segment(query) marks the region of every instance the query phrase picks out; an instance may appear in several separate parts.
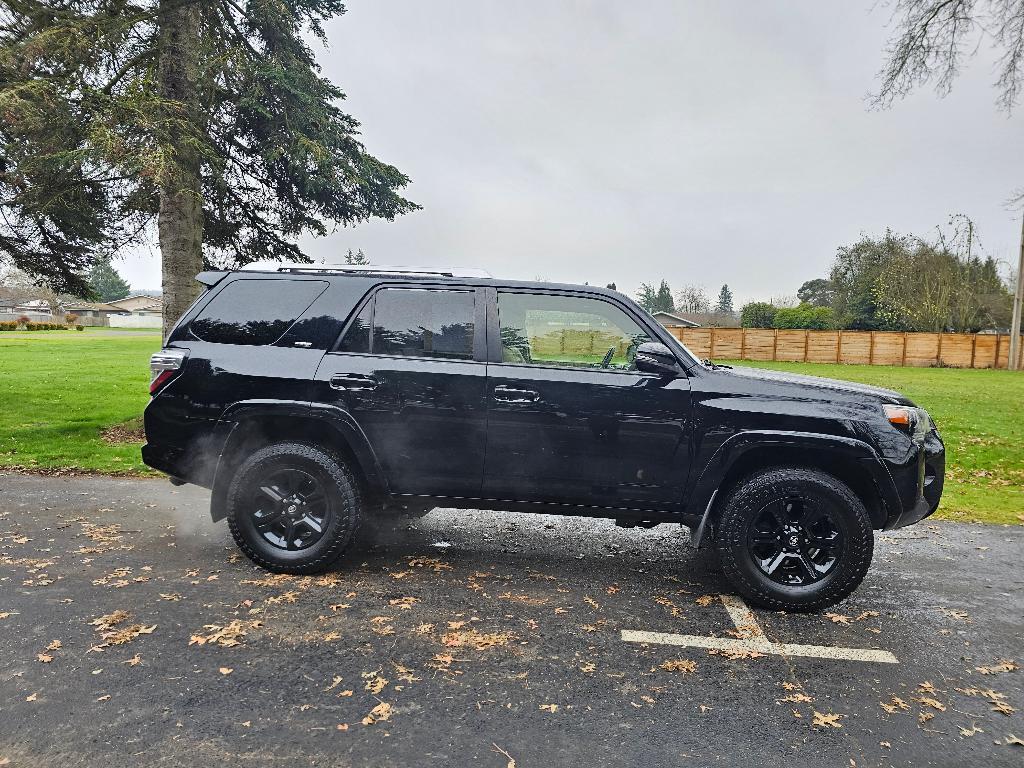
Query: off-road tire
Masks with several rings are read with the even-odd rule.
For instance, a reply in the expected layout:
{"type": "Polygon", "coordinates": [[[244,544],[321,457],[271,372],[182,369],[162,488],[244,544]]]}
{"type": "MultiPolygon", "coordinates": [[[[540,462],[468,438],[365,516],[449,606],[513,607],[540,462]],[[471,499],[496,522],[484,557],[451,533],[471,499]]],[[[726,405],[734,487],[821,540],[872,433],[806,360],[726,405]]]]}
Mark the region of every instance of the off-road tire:
{"type": "Polygon", "coordinates": [[[362,507],[359,487],[350,470],[340,458],[317,447],[303,443],[283,442],[270,445],[258,450],[241,463],[231,480],[226,493],[225,504],[229,529],[239,549],[256,564],[271,572],[298,575],[307,575],[325,572],[342,556],[352,541],[362,521],[362,507]],[[324,487],[328,500],[330,515],[321,538],[307,549],[288,551],[277,548],[258,535],[244,517],[249,514],[245,501],[253,483],[275,469],[297,467],[314,474],[324,487]]]}
{"type": "Polygon", "coordinates": [[[870,565],[874,541],[872,524],[864,504],[847,485],[835,477],[819,470],[796,467],[777,467],[757,472],[737,482],[723,502],[716,529],[715,545],[726,577],[743,598],[764,608],[794,612],[817,611],[833,605],[848,597],[861,583],[870,565]],[[781,496],[805,494],[809,498],[828,504],[842,526],[845,539],[844,550],[832,569],[819,581],[799,586],[782,585],[772,580],[756,565],[747,545],[747,532],[755,517],[773,500],[781,496]]]}

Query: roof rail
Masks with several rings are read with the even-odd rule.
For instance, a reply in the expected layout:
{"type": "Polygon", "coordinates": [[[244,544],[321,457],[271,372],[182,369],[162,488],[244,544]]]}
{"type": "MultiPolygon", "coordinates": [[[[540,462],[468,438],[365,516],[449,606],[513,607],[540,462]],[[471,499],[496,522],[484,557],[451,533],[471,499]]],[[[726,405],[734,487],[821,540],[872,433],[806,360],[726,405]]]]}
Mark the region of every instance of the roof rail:
{"type": "Polygon", "coordinates": [[[389,275],[411,275],[474,278],[492,278],[491,274],[485,270],[480,269],[453,267],[439,267],[435,268],[411,266],[378,265],[336,264],[325,264],[320,266],[302,267],[291,266],[278,268],[277,272],[294,273],[353,273],[389,275]]]}

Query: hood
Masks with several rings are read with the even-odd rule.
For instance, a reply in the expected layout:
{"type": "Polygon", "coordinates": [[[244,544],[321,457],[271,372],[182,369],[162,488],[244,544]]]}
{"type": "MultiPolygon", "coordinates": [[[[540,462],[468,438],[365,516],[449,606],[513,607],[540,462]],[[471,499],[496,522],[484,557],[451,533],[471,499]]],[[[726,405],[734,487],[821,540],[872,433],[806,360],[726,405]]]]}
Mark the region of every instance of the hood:
{"type": "Polygon", "coordinates": [[[732,376],[748,380],[807,388],[862,396],[890,403],[913,405],[911,400],[898,392],[889,389],[847,381],[778,371],[766,369],[737,366],[720,371],[732,376]]]}

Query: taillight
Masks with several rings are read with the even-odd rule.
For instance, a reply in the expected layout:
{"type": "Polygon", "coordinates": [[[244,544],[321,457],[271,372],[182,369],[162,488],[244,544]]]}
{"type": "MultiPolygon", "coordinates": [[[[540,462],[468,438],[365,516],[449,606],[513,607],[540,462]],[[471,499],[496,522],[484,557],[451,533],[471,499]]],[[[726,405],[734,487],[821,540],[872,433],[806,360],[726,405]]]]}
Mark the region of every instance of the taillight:
{"type": "Polygon", "coordinates": [[[151,358],[151,380],[149,390],[151,396],[175,376],[181,369],[187,356],[186,351],[172,350],[164,350],[155,354],[151,358]]]}

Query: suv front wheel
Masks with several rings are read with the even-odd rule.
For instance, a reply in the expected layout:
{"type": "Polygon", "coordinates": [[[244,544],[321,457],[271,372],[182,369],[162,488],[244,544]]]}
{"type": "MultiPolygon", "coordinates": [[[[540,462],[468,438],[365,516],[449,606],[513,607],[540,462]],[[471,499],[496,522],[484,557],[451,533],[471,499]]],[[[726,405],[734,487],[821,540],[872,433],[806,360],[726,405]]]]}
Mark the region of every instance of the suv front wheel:
{"type": "Polygon", "coordinates": [[[255,563],[273,572],[302,575],[318,573],[328,569],[345,551],[359,526],[361,507],[359,489],[350,472],[338,458],[318,448],[300,443],[285,442],[270,445],[256,451],[241,464],[231,481],[226,497],[229,528],[239,548],[255,563]]]}
{"type": "Polygon", "coordinates": [[[861,583],[869,567],[873,552],[873,529],[865,505],[847,485],[835,477],[818,470],[794,467],[779,467],[758,472],[737,483],[724,502],[716,535],[716,545],[725,574],[740,594],[751,602],[773,610],[812,611],[831,606],[850,595],[861,583]]]}

